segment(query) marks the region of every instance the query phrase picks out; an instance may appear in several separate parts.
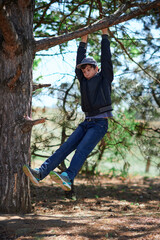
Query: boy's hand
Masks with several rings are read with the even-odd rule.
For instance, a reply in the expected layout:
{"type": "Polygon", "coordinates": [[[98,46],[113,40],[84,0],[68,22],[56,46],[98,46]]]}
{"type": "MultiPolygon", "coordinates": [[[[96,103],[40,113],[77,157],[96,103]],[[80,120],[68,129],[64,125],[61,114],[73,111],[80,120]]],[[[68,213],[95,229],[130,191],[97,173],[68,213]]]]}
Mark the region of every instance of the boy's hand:
{"type": "Polygon", "coordinates": [[[102,34],[106,34],[109,35],[109,33],[108,28],[104,28],[103,30],[102,28],[102,34]]]}
{"type": "Polygon", "coordinates": [[[81,42],[83,42],[87,43],[88,35],[88,34],[81,37],[81,42]]]}

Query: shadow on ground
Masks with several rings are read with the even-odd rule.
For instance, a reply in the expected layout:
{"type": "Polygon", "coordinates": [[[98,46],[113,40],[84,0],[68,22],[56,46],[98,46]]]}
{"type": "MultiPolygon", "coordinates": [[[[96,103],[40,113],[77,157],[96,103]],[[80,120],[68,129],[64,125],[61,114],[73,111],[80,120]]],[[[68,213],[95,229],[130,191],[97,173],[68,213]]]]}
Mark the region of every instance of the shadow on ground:
{"type": "Polygon", "coordinates": [[[44,240],[53,239],[59,240],[67,239],[65,240],[96,239],[100,240],[107,239],[117,239],[121,240],[130,239],[143,239],[156,240],[160,239],[160,205],[159,201],[160,197],[160,178],[136,178],[124,180],[120,179],[108,179],[104,177],[100,177],[96,178],[90,178],[90,180],[83,178],[78,178],[75,183],[76,200],[66,199],[63,191],[51,184],[49,180],[43,182],[41,187],[39,188],[32,186],[31,189],[33,212],[31,214],[21,215],[0,215],[0,240],[20,239],[46,239],[44,240]]]}

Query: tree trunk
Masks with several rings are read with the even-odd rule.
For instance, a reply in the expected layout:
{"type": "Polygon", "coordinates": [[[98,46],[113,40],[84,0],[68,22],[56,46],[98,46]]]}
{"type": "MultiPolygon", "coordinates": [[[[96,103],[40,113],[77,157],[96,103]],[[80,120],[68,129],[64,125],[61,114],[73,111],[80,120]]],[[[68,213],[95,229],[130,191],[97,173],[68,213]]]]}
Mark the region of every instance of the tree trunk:
{"type": "Polygon", "coordinates": [[[22,166],[26,163],[30,163],[30,147],[31,127],[26,129],[26,121],[31,113],[32,89],[32,75],[33,51],[33,28],[32,30],[33,23],[34,1],[18,0],[20,1],[8,1],[5,7],[0,5],[0,211],[4,213],[12,213],[21,212],[25,213],[31,211],[30,190],[29,182],[22,172],[22,166]]]}

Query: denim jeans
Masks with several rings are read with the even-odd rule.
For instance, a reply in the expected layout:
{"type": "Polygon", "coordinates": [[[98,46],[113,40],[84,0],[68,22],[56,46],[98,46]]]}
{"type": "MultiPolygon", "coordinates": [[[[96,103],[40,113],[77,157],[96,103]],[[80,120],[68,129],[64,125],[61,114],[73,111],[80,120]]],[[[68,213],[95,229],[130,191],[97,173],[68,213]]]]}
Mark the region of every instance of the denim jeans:
{"type": "Polygon", "coordinates": [[[66,171],[71,181],[73,181],[75,177],[78,173],[85,161],[87,157],[91,152],[97,144],[104,136],[106,133],[108,129],[108,120],[104,118],[100,118],[102,119],[88,119],[79,124],[79,125],[76,129],[70,136],[67,140],[67,141],[62,144],[59,149],[55,151],[53,155],[46,160],[41,166],[39,170],[40,170],[41,180],[46,177],[49,173],[51,171],[55,169],[72,151],[76,150],[74,155],[71,161],[69,166],[66,171]]]}

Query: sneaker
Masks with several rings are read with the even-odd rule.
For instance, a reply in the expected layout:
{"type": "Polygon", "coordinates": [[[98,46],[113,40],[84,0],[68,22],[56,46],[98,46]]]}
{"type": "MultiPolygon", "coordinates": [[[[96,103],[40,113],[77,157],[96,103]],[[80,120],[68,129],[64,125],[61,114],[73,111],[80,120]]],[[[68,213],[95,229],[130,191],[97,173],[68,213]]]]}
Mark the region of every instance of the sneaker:
{"type": "Polygon", "coordinates": [[[39,186],[41,185],[39,183],[40,179],[40,173],[38,169],[33,169],[28,166],[29,165],[24,165],[23,167],[23,171],[28,178],[29,176],[29,178],[34,185],[39,186]]]}
{"type": "Polygon", "coordinates": [[[71,191],[71,182],[69,178],[67,173],[65,172],[64,172],[61,174],[56,173],[58,172],[52,171],[51,170],[50,175],[51,179],[59,185],[63,190],[67,191],[71,191]]]}

